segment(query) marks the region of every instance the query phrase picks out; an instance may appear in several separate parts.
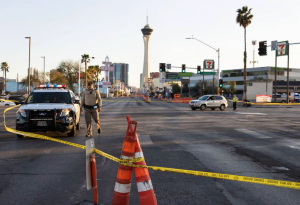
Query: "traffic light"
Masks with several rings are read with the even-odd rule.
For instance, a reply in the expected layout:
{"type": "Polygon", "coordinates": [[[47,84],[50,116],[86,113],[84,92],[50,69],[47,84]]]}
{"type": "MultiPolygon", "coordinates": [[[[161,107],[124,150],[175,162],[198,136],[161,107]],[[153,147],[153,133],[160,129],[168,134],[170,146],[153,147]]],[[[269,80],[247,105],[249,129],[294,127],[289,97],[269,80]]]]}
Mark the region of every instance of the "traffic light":
{"type": "Polygon", "coordinates": [[[223,79],[219,79],[219,87],[222,88],[223,86],[223,79]]]}
{"type": "Polygon", "coordinates": [[[197,66],[197,74],[200,74],[201,72],[201,66],[197,66]]]}
{"type": "Polygon", "coordinates": [[[182,64],[182,73],[185,73],[186,71],[186,69],[185,64],[182,64]]]}
{"type": "Polygon", "coordinates": [[[267,42],[268,41],[260,41],[259,44],[258,52],[259,50],[258,54],[261,56],[263,56],[267,55],[267,44],[266,46],[267,42]]]}
{"type": "Polygon", "coordinates": [[[160,69],[158,70],[161,72],[165,72],[166,70],[166,64],[164,63],[160,63],[159,66],[160,69]]]}

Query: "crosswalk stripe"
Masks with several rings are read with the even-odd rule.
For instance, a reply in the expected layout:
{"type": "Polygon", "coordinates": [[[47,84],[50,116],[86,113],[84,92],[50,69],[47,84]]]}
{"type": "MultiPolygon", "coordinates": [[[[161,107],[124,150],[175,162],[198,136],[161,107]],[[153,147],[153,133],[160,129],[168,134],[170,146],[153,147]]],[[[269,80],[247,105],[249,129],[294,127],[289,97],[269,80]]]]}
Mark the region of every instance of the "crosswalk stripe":
{"type": "Polygon", "coordinates": [[[259,133],[246,129],[234,129],[237,131],[247,134],[251,135],[257,138],[264,139],[270,138],[272,137],[264,135],[260,133],[259,133]]]}

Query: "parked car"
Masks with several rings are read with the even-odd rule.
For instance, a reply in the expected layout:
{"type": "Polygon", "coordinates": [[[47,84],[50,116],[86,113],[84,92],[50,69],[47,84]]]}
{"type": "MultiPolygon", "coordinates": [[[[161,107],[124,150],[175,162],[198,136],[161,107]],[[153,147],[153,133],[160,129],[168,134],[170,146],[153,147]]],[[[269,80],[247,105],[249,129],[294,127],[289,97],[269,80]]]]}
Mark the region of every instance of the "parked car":
{"type": "Polygon", "coordinates": [[[16,104],[14,102],[4,101],[0,99],[0,106],[15,106],[16,104]]]}
{"type": "MultiPolygon", "coordinates": [[[[282,97],[281,95],[276,95],[276,102],[275,99],[275,95],[273,95],[272,98],[272,102],[275,103],[286,103],[287,97],[286,96],[282,97]]],[[[291,101],[291,97],[289,97],[289,101],[291,101]]]]}
{"type": "Polygon", "coordinates": [[[25,102],[25,98],[22,96],[9,96],[8,100],[19,101],[14,103],[17,104],[15,105],[22,104],[25,102]]]}

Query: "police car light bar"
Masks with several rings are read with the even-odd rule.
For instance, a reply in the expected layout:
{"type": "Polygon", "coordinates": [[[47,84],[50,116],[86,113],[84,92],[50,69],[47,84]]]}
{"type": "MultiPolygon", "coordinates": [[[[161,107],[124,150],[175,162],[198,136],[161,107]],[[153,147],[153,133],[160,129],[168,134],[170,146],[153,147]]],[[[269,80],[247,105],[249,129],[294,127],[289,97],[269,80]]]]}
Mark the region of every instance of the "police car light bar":
{"type": "Polygon", "coordinates": [[[53,84],[55,85],[39,85],[39,88],[66,88],[66,85],[59,85],[53,84]]]}

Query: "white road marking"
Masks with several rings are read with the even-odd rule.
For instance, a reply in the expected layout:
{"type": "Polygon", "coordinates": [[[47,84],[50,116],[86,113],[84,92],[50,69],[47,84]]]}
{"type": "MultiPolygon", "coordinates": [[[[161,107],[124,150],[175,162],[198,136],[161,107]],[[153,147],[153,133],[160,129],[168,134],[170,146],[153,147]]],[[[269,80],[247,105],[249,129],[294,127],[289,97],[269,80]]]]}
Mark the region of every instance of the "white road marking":
{"type": "Polygon", "coordinates": [[[237,131],[251,135],[257,138],[264,139],[271,138],[271,137],[258,133],[247,129],[234,129],[237,131]]]}
{"type": "Polygon", "coordinates": [[[234,112],[238,114],[252,115],[266,115],[268,114],[262,113],[255,113],[241,112],[234,112]]]}
{"type": "Polygon", "coordinates": [[[149,135],[139,135],[139,140],[141,145],[149,145],[153,144],[153,143],[149,135]]]}
{"type": "Polygon", "coordinates": [[[288,147],[295,149],[300,149],[300,146],[288,145],[288,147]]]}

